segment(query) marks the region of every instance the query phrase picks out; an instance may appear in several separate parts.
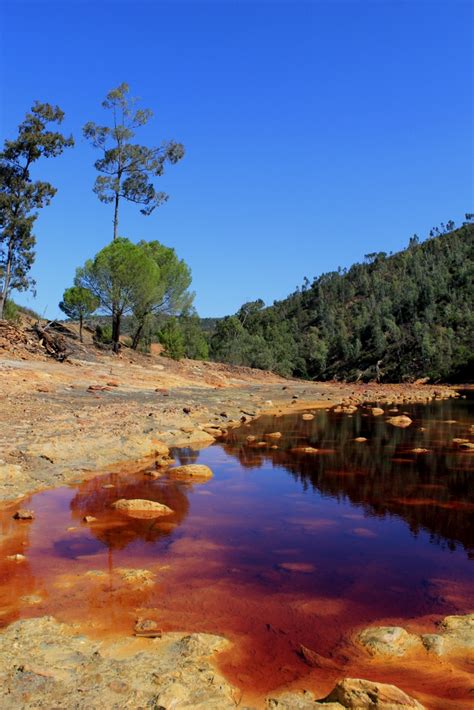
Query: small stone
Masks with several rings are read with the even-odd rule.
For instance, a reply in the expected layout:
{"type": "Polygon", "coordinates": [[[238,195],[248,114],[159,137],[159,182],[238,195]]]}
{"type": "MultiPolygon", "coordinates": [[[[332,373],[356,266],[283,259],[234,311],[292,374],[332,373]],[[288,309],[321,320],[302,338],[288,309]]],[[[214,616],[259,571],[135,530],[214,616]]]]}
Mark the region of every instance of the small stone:
{"type": "Polygon", "coordinates": [[[401,415],[393,417],[387,419],[387,422],[394,426],[401,428],[406,428],[412,424],[412,419],[405,415],[401,415]]]}
{"type": "Polygon", "coordinates": [[[274,439],[279,439],[282,437],[282,433],[280,432],[270,432],[272,433],[265,434],[265,438],[274,439]]]}
{"type": "Polygon", "coordinates": [[[305,413],[302,415],[302,419],[305,421],[310,421],[314,419],[314,415],[309,413],[305,413]]]}
{"type": "Polygon", "coordinates": [[[313,454],[318,453],[319,450],[317,448],[309,446],[301,446],[299,447],[295,447],[290,450],[293,454],[294,453],[313,454]]]}
{"type": "Polygon", "coordinates": [[[130,690],[128,684],[122,681],[118,680],[112,680],[109,684],[109,689],[116,693],[120,693],[121,694],[126,693],[130,690]]]}
{"type": "Polygon", "coordinates": [[[26,556],[20,553],[16,553],[18,554],[15,554],[7,556],[7,559],[13,561],[17,562],[21,562],[26,561],[26,556]]]}
{"type": "Polygon", "coordinates": [[[421,638],[423,645],[428,651],[437,655],[443,655],[445,645],[444,640],[442,636],[437,634],[423,634],[421,638]]]}
{"type": "Polygon", "coordinates": [[[23,509],[19,509],[14,513],[13,518],[16,520],[33,520],[35,516],[34,511],[30,510],[23,509]]]}
{"type": "Polygon", "coordinates": [[[83,522],[88,523],[92,523],[97,521],[97,518],[93,516],[87,515],[86,514],[83,518],[83,522]]]}
{"type": "Polygon", "coordinates": [[[355,442],[362,443],[367,441],[367,438],[365,437],[359,436],[361,437],[356,437],[354,440],[355,442]]]}
{"type": "Polygon", "coordinates": [[[376,407],[372,407],[371,410],[372,415],[375,416],[380,416],[384,414],[384,410],[382,408],[376,407]]]}
{"type": "Polygon", "coordinates": [[[27,595],[20,597],[20,601],[26,604],[33,605],[34,605],[38,604],[42,602],[42,598],[38,595],[33,594],[31,595],[27,595]]]}
{"type": "Polygon", "coordinates": [[[134,635],[140,637],[154,638],[161,637],[162,631],[158,629],[158,625],[156,621],[149,619],[138,619],[135,624],[134,631],[134,635]]]}

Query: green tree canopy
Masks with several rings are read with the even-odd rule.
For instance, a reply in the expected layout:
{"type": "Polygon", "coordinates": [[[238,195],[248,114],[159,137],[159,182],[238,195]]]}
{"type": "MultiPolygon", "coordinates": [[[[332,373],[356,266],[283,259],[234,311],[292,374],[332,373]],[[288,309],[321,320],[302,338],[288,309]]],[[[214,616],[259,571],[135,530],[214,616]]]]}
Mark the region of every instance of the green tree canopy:
{"type": "Polygon", "coordinates": [[[267,368],[284,375],[292,375],[314,379],[336,379],[397,381],[427,376],[434,380],[451,379],[459,381],[472,380],[474,369],[474,314],[473,307],[474,259],[474,227],[469,213],[462,228],[455,229],[452,220],[431,231],[430,238],[421,243],[417,236],[411,238],[407,249],[392,255],[381,252],[367,253],[365,263],[354,264],[350,269],[323,274],[284,299],[264,309],[260,301],[244,304],[235,316],[218,321],[211,339],[211,357],[225,362],[267,368]]]}
{"type": "Polygon", "coordinates": [[[67,138],[60,133],[49,130],[48,125],[52,123],[60,124],[64,116],[63,111],[57,106],[36,102],[19,127],[17,139],[5,141],[4,148],[0,155],[0,318],[2,318],[6,300],[10,290],[25,290],[35,284],[28,275],[35,258],[34,248],[36,240],[32,231],[34,223],[37,218],[37,210],[49,204],[56,192],[55,188],[48,182],[32,180],[30,173],[32,165],[41,158],[55,157],[61,154],[65,148],[73,145],[72,137],[67,138]]]}
{"type": "Polygon", "coordinates": [[[121,319],[124,314],[132,313],[139,303],[143,303],[154,288],[159,279],[159,268],[153,259],[148,255],[143,247],[135,244],[124,238],[118,238],[103,249],[92,259],[86,261],[85,265],[76,271],[75,285],[87,289],[98,298],[101,310],[112,314],[113,318],[112,329],[113,350],[118,351],[119,345],[121,319]]]}
{"type": "Polygon", "coordinates": [[[82,334],[84,318],[85,319],[97,310],[100,304],[99,298],[88,289],[80,286],[74,286],[64,290],[63,299],[59,304],[60,309],[71,319],[79,320],[80,341],[82,342],[83,338],[82,334]]]}
{"type": "Polygon", "coordinates": [[[137,244],[154,262],[158,268],[156,273],[158,277],[150,290],[145,293],[143,299],[135,304],[133,313],[134,313],[136,326],[132,341],[132,347],[137,348],[146,322],[153,316],[164,314],[174,316],[190,309],[195,295],[188,290],[191,283],[191,273],[189,268],[183,260],[179,260],[174,249],[167,247],[156,241],[147,242],[142,241],[137,244]]]}

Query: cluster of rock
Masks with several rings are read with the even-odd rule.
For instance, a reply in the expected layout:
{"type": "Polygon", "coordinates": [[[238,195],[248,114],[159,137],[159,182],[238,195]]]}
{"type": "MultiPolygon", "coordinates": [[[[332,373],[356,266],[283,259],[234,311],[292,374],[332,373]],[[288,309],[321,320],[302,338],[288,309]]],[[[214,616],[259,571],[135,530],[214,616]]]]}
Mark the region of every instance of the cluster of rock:
{"type": "Polygon", "coordinates": [[[465,615],[453,615],[445,617],[438,625],[439,633],[431,633],[418,635],[407,632],[403,627],[392,626],[382,627],[370,627],[362,631],[358,636],[358,641],[371,655],[380,656],[403,656],[412,651],[425,651],[440,656],[446,656],[462,652],[474,652],[474,613],[465,615]]]}
{"type": "MultiPolygon", "coordinates": [[[[213,667],[210,657],[228,646],[228,642],[220,636],[204,634],[185,635],[178,633],[159,634],[154,623],[140,621],[137,635],[149,638],[111,642],[97,642],[76,633],[73,627],[58,623],[52,616],[14,622],[0,637],[0,706],[5,710],[22,710],[27,708],[52,707],[70,710],[149,707],[164,710],[233,710],[237,706],[244,710],[254,710],[249,706],[240,704],[240,692],[229,684],[213,667]]],[[[317,701],[311,692],[284,694],[266,699],[265,706],[269,710],[424,710],[419,702],[394,686],[361,679],[346,678],[340,681],[325,698],[317,701]]]]}

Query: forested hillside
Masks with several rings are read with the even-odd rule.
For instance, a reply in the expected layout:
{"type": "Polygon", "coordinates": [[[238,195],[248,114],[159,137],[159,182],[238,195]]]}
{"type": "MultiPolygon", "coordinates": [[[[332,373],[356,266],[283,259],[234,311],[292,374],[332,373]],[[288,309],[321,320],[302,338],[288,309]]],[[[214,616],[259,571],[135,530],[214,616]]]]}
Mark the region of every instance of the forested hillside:
{"type": "Polygon", "coordinates": [[[442,234],[439,229],[421,244],[415,235],[404,251],[388,256],[382,252],[365,256],[365,262],[353,265],[350,269],[324,274],[311,283],[306,279],[303,287],[285,299],[267,308],[261,300],[245,304],[237,314],[217,322],[211,341],[211,356],[217,360],[273,370],[278,373],[313,379],[336,379],[398,381],[409,378],[428,377],[433,380],[472,381],[474,366],[474,224],[467,224],[456,230],[452,229],[442,234]]]}

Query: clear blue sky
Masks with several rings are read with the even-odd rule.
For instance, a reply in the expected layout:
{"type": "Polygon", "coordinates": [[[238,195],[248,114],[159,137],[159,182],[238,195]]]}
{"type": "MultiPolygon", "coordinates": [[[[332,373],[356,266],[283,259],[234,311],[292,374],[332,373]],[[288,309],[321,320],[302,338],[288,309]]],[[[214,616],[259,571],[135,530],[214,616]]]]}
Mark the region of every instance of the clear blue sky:
{"type": "Polygon", "coordinates": [[[125,80],[156,116],[140,135],[142,142],[151,144],[170,137],[185,143],[186,158],[156,183],[171,195],[168,203],[146,218],[132,205],[122,205],[120,234],[134,240],[157,239],[172,247],[191,265],[197,308],[201,316],[233,314],[243,302],[260,297],[269,303],[288,294],[303,280],[361,259],[366,252],[400,250],[414,232],[424,237],[431,227],[449,219],[461,222],[466,211],[473,211],[473,3],[454,0],[266,2],[251,1],[175,2],[116,0],[88,2],[3,0],[1,7],[1,137],[10,137],[35,99],[59,104],[66,114],[63,130],[74,134],[77,146],[61,157],[38,165],[37,175],[57,186],[58,194],[37,220],[36,300],[24,294],[17,299],[53,317],[64,288],[71,285],[75,269],[107,243],[112,235],[112,207],[101,204],[93,193],[95,151],[81,138],[81,126],[88,120],[104,121],[108,114],[99,106],[107,91],[125,80]]]}

